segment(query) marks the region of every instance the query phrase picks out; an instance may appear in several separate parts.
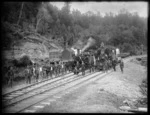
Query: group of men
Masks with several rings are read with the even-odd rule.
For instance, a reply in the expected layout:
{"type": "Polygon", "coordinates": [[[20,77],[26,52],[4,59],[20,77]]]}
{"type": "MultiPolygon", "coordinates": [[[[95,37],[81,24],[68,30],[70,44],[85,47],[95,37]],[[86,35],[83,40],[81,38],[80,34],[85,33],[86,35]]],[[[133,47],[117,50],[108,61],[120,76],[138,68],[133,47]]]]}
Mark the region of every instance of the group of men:
{"type": "Polygon", "coordinates": [[[41,66],[37,64],[29,65],[27,66],[26,71],[26,83],[29,84],[30,84],[32,79],[35,81],[33,82],[38,82],[41,77],[42,81],[44,79],[48,79],[50,76],[50,78],[57,77],[60,75],[62,75],[67,72],[65,67],[65,63],[60,61],[58,62],[53,63],[49,63],[49,65],[45,66],[41,66]]]}
{"type": "MultiPolygon", "coordinates": [[[[26,82],[27,84],[31,84],[33,80],[33,82],[38,82],[41,77],[42,81],[44,79],[48,79],[50,76],[50,78],[57,77],[60,75],[64,75],[64,73],[65,73],[69,72],[67,71],[74,72],[77,76],[81,71],[84,76],[86,72],[85,71],[89,69],[90,72],[93,72],[102,70],[103,72],[107,72],[108,70],[112,68],[116,71],[117,60],[111,58],[107,55],[106,54],[98,56],[97,56],[93,54],[89,55],[85,55],[81,54],[83,55],[76,56],[73,61],[65,62],[60,61],[56,62],[50,63],[46,66],[41,66],[35,63],[31,64],[33,65],[28,65],[25,70],[25,76],[26,82]]],[[[11,80],[10,78],[9,81],[12,88],[14,76],[13,67],[11,67],[8,73],[9,73],[9,76],[11,76],[11,80]]],[[[123,74],[123,70],[124,64],[121,58],[120,63],[120,68],[123,74]]]]}
{"type": "MultiPolygon", "coordinates": [[[[34,82],[39,82],[39,80],[42,80],[50,78],[57,77],[60,75],[63,75],[68,72],[66,71],[71,71],[69,67],[68,69],[69,65],[67,68],[67,62],[58,61],[56,62],[52,62],[48,64],[43,65],[43,66],[36,63],[33,63],[26,66],[23,73],[25,74],[21,76],[24,76],[25,80],[25,81],[27,84],[31,84],[32,82],[36,83],[34,82]]],[[[17,71],[16,72],[17,68],[18,67],[12,66],[11,65],[8,69],[7,74],[7,80],[6,80],[8,85],[12,87],[14,83],[14,81],[17,71]]]]}
{"type": "Polygon", "coordinates": [[[113,59],[112,57],[107,55],[107,54],[97,56],[93,54],[89,55],[84,55],[82,54],[77,57],[79,58],[74,59],[74,63],[73,67],[74,65],[73,69],[74,67],[73,71],[74,69],[74,74],[79,74],[79,72],[82,72],[82,75],[85,75],[85,70],[89,69],[90,72],[93,72],[102,70],[104,72],[108,72],[109,69],[113,68],[114,71],[116,71],[116,66],[119,62],[120,66],[120,68],[123,74],[123,70],[124,64],[122,59],[118,61],[117,59],[113,59]]]}

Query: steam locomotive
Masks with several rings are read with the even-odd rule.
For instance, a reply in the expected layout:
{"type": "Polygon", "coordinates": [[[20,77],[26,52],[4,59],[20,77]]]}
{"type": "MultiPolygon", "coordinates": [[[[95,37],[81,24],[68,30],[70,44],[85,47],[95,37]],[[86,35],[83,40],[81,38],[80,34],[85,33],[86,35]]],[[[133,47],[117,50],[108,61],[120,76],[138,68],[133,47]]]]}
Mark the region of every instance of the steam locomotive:
{"type": "Polygon", "coordinates": [[[78,62],[80,67],[81,67],[81,64],[84,63],[85,65],[85,69],[89,69],[89,68],[93,67],[100,71],[101,70],[105,69],[104,68],[105,62],[107,60],[109,60],[108,68],[111,68],[112,66],[112,62],[115,62],[116,64],[119,63],[118,57],[117,56],[119,53],[118,49],[107,47],[103,48],[105,47],[102,48],[102,47],[98,49],[94,51],[95,50],[90,51],[86,51],[79,53],[75,56],[74,56],[72,64],[72,65],[74,69],[77,65],[78,62]],[[95,66],[94,64],[95,61],[95,66]]]}

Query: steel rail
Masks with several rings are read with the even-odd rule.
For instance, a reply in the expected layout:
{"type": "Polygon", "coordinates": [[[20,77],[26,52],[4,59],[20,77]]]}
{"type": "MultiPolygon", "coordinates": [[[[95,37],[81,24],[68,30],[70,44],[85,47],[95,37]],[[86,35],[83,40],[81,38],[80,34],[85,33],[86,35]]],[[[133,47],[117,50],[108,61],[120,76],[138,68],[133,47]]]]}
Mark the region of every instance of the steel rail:
{"type": "MultiPolygon", "coordinates": [[[[46,84],[42,84],[44,85],[41,84],[43,83],[47,81],[48,81],[50,82],[46,83],[49,84],[50,83],[54,83],[58,81],[68,77],[72,75],[67,74],[63,75],[67,77],[63,77],[62,75],[63,78],[57,79],[59,77],[54,78],[56,79],[51,79],[47,80],[43,82],[37,83],[34,84],[29,86],[25,87],[22,88],[11,92],[4,95],[2,95],[2,96],[5,101],[5,97],[7,97],[16,93],[19,93],[20,90],[21,95],[20,93],[20,95],[18,95],[10,99],[6,99],[6,101],[9,101],[23,95],[32,91],[40,87],[41,87],[41,86],[37,87],[34,89],[32,89],[28,91],[23,91],[26,90],[29,88],[31,88],[37,85],[41,85],[43,86],[46,85],[46,84]],[[56,80],[54,81],[49,81],[49,80],[56,80]],[[22,93],[21,92],[25,92],[23,93],[22,93]],[[67,76],[67,75],[68,75],[69,76],[67,76]]],[[[71,73],[70,72],[70,74],[71,74],[71,73]]]]}
{"type": "MultiPolygon", "coordinates": [[[[31,96],[29,92],[26,93],[24,93],[23,95],[20,95],[23,96],[24,94],[26,94],[26,95],[29,94],[30,96],[27,97],[14,102],[13,102],[12,103],[10,102],[8,104],[6,102],[5,105],[3,106],[3,108],[7,108],[8,107],[18,103],[18,102],[24,101],[24,100],[31,98],[31,97],[41,94],[47,91],[54,89],[66,84],[70,82],[69,80],[71,80],[72,79],[72,81],[71,82],[74,80],[74,81],[80,79],[80,76],[82,76],[82,75],[79,75],[79,76],[75,77],[76,75],[70,76],[70,77],[75,77],[74,79],[71,78],[71,79],[68,80],[67,81],[69,81],[69,82],[65,82],[63,84],[60,84],[58,83],[58,84],[55,84],[55,86],[49,89],[43,90],[43,87],[48,85],[48,84],[45,84],[44,86],[40,87],[39,91],[36,93],[31,95],[31,96]]],[[[49,83],[51,85],[54,85],[54,84],[51,84],[49,83]]],[[[32,91],[35,90],[34,88],[32,91]]],[[[9,100],[10,101],[13,99],[9,100]]],[[[92,73],[90,73],[91,75],[92,73]]],[[[86,77],[86,76],[83,76],[86,77]]],[[[17,96],[20,97],[20,96],[17,96]]],[[[68,77],[69,78],[69,77],[68,77]]],[[[83,77],[82,77],[83,78],[83,77]]],[[[58,80],[59,81],[59,80],[58,80]]],[[[38,87],[39,88],[39,87],[38,87]]],[[[37,88],[36,88],[37,89],[37,88]]]]}
{"type": "MultiPolygon", "coordinates": [[[[80,85],[81,84],[85,83],[85,82],[90,80],[98,76],[103,74],[104,73],[99,73],[101,74],[95,75],[89,78],[74,85],[66,89],[65,90],[65,91],[75,87],[80,85]]],[[[32,107],[32,106],[37,104],[43,101],[48,99],[50,97],[46,97],[48,98],[45,98],[33,104],[29,105],[29,106],[22,109],[16,112],[16,113],[20,113],[29,108],[32,107]]],[[[110,72],[104,75],[100,78],[95,79],[97,80],[102,79],[103,78],[107,75],[111,73],[113,71],[110,71],[110,72]]],[[[61,91],[56,93],[52,95],[49,96],[54,96],[63,92],[64,92],[64,90],[61,91]]],[[[87,77],[87,76],[86,75],[86,77],[87,77]]]]}

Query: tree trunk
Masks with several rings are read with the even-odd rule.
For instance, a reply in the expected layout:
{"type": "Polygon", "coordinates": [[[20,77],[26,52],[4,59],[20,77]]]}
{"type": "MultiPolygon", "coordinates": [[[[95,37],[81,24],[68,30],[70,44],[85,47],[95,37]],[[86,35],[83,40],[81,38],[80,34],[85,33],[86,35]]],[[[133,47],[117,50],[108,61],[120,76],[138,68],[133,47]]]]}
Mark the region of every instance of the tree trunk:
{"type": "MultiPolygon", "coordinates": [[[[42,18],[42,17],[38,19],[37,17],[37,22],[35,28],[35,32],[37,32],[38,28],[38,26],[42,18]]],[[[42,2],[42,5],[44,5],[44,2],[42,2]]],[[[39,14],[39,11],[38,12],[39,14]]],[[[38,14],[37,13],[37,15],[38,15],[38,14]]]]}
{"type": "Polygon", "coordinates": [[[37,32],[38,26],[41,20],[42,19],[38,19],[37,22],[35,30],[35,32],[37,32]]]}
{"type": "Polygon", "coordinates": [[[21,8],[18,21],[17,20],[17,25],[19,25],[22,14],[23,6],[24,6],[24,2],[22,2],[21,8]]]}

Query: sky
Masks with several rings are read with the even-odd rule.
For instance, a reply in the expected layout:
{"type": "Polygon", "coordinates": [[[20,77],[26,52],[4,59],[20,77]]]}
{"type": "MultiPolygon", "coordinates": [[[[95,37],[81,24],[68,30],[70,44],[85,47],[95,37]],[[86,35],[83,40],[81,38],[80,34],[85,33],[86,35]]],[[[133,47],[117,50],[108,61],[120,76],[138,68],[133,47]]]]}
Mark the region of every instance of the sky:
{"type": "MultiPolygon", "coordinates": [[[[98,10],[100,12],[102,16],[104,16],[106,12],[107,13],[112,12],[112,13],[117,14],[121,9],[125,9],[129,12],[132,13],[136,12],[140,15],[138,16],[144,17],[148,17],[148,2],[71,2],[71,11],[76,10],[76,9],[80,11],[82,13],[84,13],[88,11],[93,11],[91,12],[97,13],[98,10]]],[[[60,9],[64,6],[64,2],[50,2],[51,4],[56,6],[60,9]]]]}

